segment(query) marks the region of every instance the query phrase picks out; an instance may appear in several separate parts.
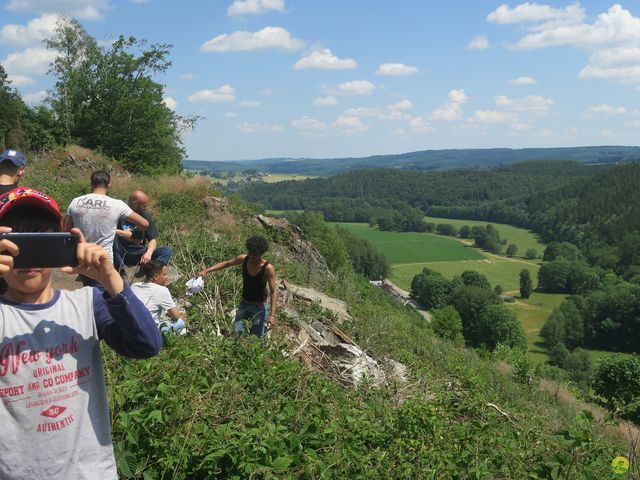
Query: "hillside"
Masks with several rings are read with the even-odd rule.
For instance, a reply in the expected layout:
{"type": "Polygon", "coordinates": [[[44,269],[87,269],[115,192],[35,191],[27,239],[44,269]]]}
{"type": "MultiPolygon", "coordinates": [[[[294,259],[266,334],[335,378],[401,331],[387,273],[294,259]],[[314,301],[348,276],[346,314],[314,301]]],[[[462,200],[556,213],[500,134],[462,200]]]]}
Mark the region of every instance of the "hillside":
{"type": "MultiPolygon", "coordinates": [[[[239,199],[224,199],[201,178],[128,176],[114,171],[112,195],[124,199],[134,187],[148,191],[161,233],[160,243],[172,245],[181,280],[171,285],[172,293],[188,305],[189,337],[167,337],[160,356],[146,361],[128,361],[104,349],[114,439],[121,478],[203,479],[216,478],[356,478],[383,479],[446,478],[609,478],[611,460],[618,455],[629,456],[630,445],[587,413],[581,413],[538,387],[536,378],[528,382],[527,371],[509,368],[492,356],[457,347],[434,336],[424,318],[353,273],[347,261],[338,262],[324,242],[331,237],[331,227],[324,224],[302,239],[285,226],[265,226],[256,219],[256,211],[239,199]],[[277,327],[265,344],[248,337],[228,336],[230,313],[239,301],[241,277],[234,269],[208,276],[204,294],[186,298],[184,281],[204,266],[242,252],[244,239],[251,233],[265,234],[273,244],[267,257],[275,266],[279,280],[320,293],[346,306],[348,316],[340,317],[324,303],[306,301],[296,294],[282,295],[277,327]],[[385,371],[385,381],[370,374],[355,387],[344,381],[348,368],[326,360],[335,350],[334,346],[311,347],[303,332],[319,331],[321,324],[334,333],[340,345],[357,345],[385,371]],[[314,255],[316,249],[326,254],[324,260],[314,255]]],[[[72,197],[85,191],[89,171],[98,166],[113,167],[86,151],[71,159],[63,150],[31,163],[24,183],[54,194],[64,209],[72,197]]]]}
{"type": "Polygon", "coordinates": [[[219,161],[183,160],[183,167],[190,170],[202,171],[237,172],[247,169],[255,169],[271,173],[292,173],[306,175],[329,176],[347,172],[351,170],[367,168],[391,168],[428,171],[468,167],[479,169],[520,162],[552,160],[557,161],[574,161],[587,164],[618,163],[640,159],[640,147],[628,146],[595,146],[589,147],[544,148],[510,149],[506,148],[484,149],[466,149],[428,150],[391,155],[380,155],[358,158],[331,158],[323,159],[297,158],[281,158],[235,161],[219,161]]]}

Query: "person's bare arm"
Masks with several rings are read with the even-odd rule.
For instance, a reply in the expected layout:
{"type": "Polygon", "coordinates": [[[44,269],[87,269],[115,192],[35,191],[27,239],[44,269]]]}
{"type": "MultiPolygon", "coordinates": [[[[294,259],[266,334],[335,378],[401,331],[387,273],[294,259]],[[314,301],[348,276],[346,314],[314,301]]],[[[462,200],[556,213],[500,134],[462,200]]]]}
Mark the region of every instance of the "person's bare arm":
{"type": "Polygon", "coordinates": [[[74,226],[73,220],[71,216],[72,215],[66,215],[64,219],[64,222],[63,227],[64,231],[69,232],[74,226]]]}
{"type": "Polygon", "coordinates": [[[216,263],[212,266],[204,269],[196,274],[199,277],[206,275],[208,273],[216,271],[233,266],[242,264],[247,254],[242,254],[232,259],[216,263]]]}
{"type": "Polygon", "coordinates": [[[175,307],[173,307],[167,311],[168,315],[175,321],[182,318],[184,320],[186,320],[186,315],[185,315],[179,311],[177,307],[173,306],[175,307]]]}
{"type": "Polygon", "coordinates": [[[125,238],[131,238],[133,234],[133,231],[131,230],[126,230],[116,229],[116,234],[118,237],[125,238]]]}
{"type": "Polygon", "coordinates": [[[274,267],[270,263],[265,272],[265,277],[266,277],[270,292],[270,311],[267,323],[269,329],[273,328],[275,324],[278,296],[275,271],[274,267]]]}
{"type": "Polygon", "coordinates": [[[144,217],[139,214],[135,212],[132,212],[126,219],[128,220],[127,221],[136,225],[137,229],[141,231],[145,231],[149,228],[149,223],[144,217]]]}
{"type": "Polygon", "coordinates": [[[151,239],[148,244],[146,252],[141,256],[140,262],[141,264],[145,264],[151,261],[153,252],[154,252],[157,247],[157,243],[156,239],[151,239]]]}

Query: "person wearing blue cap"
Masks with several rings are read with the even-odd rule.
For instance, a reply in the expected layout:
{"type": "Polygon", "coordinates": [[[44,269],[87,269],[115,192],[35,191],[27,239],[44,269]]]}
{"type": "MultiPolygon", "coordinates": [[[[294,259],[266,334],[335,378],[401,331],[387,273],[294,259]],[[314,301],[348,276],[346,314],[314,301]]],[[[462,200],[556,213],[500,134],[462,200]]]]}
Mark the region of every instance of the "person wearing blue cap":
{"type": "Polygon", "coordinates": [[[0,195],[2,195],[17,187],[20,179],[24,174],[26,162],[25,155],[20,151],[13,149],[8,149],[0,153],[0,195]]]}

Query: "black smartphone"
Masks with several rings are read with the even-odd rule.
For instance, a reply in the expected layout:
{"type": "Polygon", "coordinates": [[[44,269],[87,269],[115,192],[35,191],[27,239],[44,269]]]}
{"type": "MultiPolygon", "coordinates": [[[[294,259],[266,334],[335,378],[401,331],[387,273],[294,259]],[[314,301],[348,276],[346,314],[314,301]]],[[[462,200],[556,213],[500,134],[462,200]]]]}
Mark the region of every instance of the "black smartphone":
{"type": "Polygon", "coordinates": [[[14,257],[13,268],[16,269],[72,266],[73,267],[78,265],[77,254],[77,246],[79,242],[79,235],[65,232],[43,232],[41,233],[4,233],[0,234],[0,239],[6,239],[16,244],[19,248],[19,254],[14,257]]]}

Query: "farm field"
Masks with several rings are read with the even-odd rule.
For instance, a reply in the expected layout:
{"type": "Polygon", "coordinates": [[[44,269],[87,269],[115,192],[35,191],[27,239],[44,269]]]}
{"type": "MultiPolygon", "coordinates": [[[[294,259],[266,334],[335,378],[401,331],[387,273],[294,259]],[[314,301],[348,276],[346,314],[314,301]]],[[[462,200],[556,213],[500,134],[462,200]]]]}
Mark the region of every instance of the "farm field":
{"type": "MultiPolygon", "coordinates": [[[[522,228],[509,225],[483,221],[465,220],[451,219],[432,217],[425,217],[423,221],[437,224],[442,223],[454,225],[458,229],[464,225],[472,226],[485,226],[490,223],[494,226],[499,233],[501,239],[507,239],[508,244],[514,243],[519,247],[515,257],[523,258],[528,248],[534,248],[541,257],[546,246],[540,240],[538,235],[531,231],[522,228]]],[[[540,259],[528,261],[541,263],[540,259]]]]}
{"type": "Polygon", "coordinates": [[[519,274],[522,269],[528,269],[532,278],[536,279],[539,266],[534,263],[527,264],[522,261],[516,261],[505,258],[491,256],[479,260],[428,262],[409,264],[392,264],[392,273],[391,280],[403,289],[409,290],[413,277],[427,267],[443,274],[446,278],[450,279],[466,270],[474,270],[485,275],[489,280],[492,286],[501,285],[505,292],[519,290],[519,274]]]}
{"type": "MultiPolygon", "coordinates": [[[[396,270],[395,264],[421,264],[425,262],[435,262],[450,261],[456,263],[466,260],[480,260],[485,258],[479,250],[464,244],[452,238],[428,233],[406,232],[391,232],[381,231],[362,223],[339,223],[336,224],[369,241],[381,250],[396,270]]],[[[400,285],[403,289],[407,286],[400,285]]],[[[423,270],[420,266],[418,271],[423,270]]]]}
{"type": "Polygon", "coordinates": [[[298,181],[315,178],[319,177],[311,175],[289,174],[274,174],[272,173],[267,176],[262,178],[263,181],[267,183],[275,183],[285,181],[298,181]]]}

